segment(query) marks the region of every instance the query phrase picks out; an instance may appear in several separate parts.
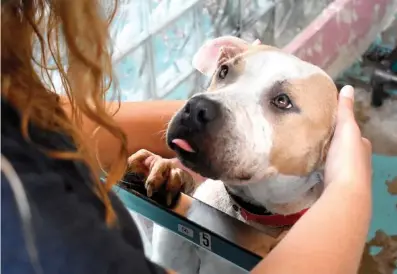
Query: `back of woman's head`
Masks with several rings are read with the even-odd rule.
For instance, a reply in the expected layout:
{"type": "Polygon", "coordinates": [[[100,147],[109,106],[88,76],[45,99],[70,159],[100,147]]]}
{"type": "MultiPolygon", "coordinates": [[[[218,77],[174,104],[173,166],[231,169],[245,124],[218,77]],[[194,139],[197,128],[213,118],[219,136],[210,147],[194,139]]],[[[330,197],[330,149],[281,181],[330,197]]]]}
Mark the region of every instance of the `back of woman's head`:
{"type": "Polygon", "coordinates": [[[76,147],[76,151],[51,151],[41,147],[50,157],[65,159],[82,160],[90,167],[96,184],[94,190],[105,203],[107,210],[107,221],[111,223],[115,216],[110,204],[107,194],[110,188],[124,173],[127,155],[127,148],[125,135],[115,123],[105,104],[105,93],[109,90],[112,83],[112,68],[111,64],[109,26],[117,7],[117,2],[93,0],[10,0],[2,1],[1,28],[2,33],[1,46],[1,95],[20,111],[22,119],[21,130],[25,138],[29,141],[28,123],[33,123],[42,129],[60,132],[72,138],[76,147]],[[110,166],[106,185],[99,182],[100,170],[92,137],[87,135],[87,130],[82,131],[82,117],[116,137],[120,143],[119,156],[110,166]],[[55,92],[56,87],[58,92],[63,92],[70,103],[71,109],[70,115],[66,115],[62,108],[62,102],[55,92]],[[61,77],[58,86],[49,76],[55,72],[61,77]],[[114,3],[110,11],[100,5],[106,2],[107,7],[114,3]]]}

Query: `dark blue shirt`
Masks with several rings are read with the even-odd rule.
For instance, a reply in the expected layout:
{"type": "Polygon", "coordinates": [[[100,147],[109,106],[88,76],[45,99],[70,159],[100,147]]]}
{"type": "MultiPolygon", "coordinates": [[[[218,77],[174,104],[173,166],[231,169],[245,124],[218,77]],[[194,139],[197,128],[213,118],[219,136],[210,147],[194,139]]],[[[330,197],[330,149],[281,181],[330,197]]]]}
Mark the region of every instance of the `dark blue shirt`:
{"type": "Polygon", "coordinates": [[[37,145],[59,150],[73,150],[74,146],[66,136],[52,132],[48,132],[31,125],[29,129],[31,142],[26,141],[20,133],[20,117],[17,111],[2,98],[1,105],[1,153],[12,165],[22,183],[30,209],[31,219],[22,218],[9,177],[2,171],[1,182],[1,272],[7,274],[54,273],[76,274],[99,273],[165,273],[165,271],[145,258],[142,243],[137,229],[130,215],[115,195],[111,194],[111,200],[118,217],[118,222],[116,228],[109,228],[105,223],[105,209],[103,204],[94,193],[88,169],[82,162],[59,160],[48,157],[37,145]],[[37,261],[28,250],[30,239],[33,239],[34,247],[37,251],[37,261]],[[28,223],[27,232],[22,225],[28,223]]]}

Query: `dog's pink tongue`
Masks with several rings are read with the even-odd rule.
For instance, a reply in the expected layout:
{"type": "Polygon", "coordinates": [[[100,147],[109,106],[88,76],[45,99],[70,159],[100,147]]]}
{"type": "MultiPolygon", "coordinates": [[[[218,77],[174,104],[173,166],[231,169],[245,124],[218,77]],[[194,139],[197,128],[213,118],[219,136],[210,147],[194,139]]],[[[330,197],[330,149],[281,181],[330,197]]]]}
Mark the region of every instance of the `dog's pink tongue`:
{"type": "Polygon", "coordinates": [[[172,142],[173,143],[179,147],[180,148],[188,152],[194,153],[195,152],[192,148],[185,140],[181,139],[176,139],[172,140],[172,142]]]}

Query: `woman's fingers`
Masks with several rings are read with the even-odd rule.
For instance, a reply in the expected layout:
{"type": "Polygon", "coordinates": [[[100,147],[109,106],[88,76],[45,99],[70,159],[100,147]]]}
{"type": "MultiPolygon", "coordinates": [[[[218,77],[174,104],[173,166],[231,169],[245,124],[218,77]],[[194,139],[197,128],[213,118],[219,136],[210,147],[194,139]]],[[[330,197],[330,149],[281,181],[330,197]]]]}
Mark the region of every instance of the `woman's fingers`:
{"type": "Polygon", "coordinates": [[[346,121],[346,119],[354,119],[354,114],[353,110],[354,106],[354,89],[352,86],[348,85],[342,88],[339,95],[338,110],[338,122],[342,121],[346,121]]]}
{"type": "Polygon", "coordinates": [[[371,155],[372,153],[372,146],[371,142],[367,139],[362,137],[362,141],[363,145],[365,148],[367,152],[367,153],[371,155]]]}
{"type": "Polygon", "coordinates": [[[339,96],[338,105],[335,133],[334,137],[338,140],[338,136],[344,136],[343,138],[345,141],[348,140],[355,142],[359,142],[361,137],[361,133],[358,125],[355,119],[354,112],[354,87],[347,85],[341,89],[339,96]]]}

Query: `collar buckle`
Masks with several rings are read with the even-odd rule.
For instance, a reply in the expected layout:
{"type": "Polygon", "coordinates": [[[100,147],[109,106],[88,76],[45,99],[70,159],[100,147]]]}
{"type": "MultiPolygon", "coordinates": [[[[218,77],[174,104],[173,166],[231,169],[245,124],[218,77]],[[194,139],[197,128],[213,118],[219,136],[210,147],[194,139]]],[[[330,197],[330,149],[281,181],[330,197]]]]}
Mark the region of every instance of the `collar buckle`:
{"type": "Polygon", "coordinates": [[[288,215],[274,214],[267,210],[266,208],[251,204],[243,200],[239,197],[230,192],[226,186],[226,190],[233,202],[232,206],[235,211],[240,213],[244,220],[249,221],[255,222],[262,225],[276,227],[291,226],[297,222],[300,218],[308,209],[305,209],[299,212],[292,214],[288,215]]]}

